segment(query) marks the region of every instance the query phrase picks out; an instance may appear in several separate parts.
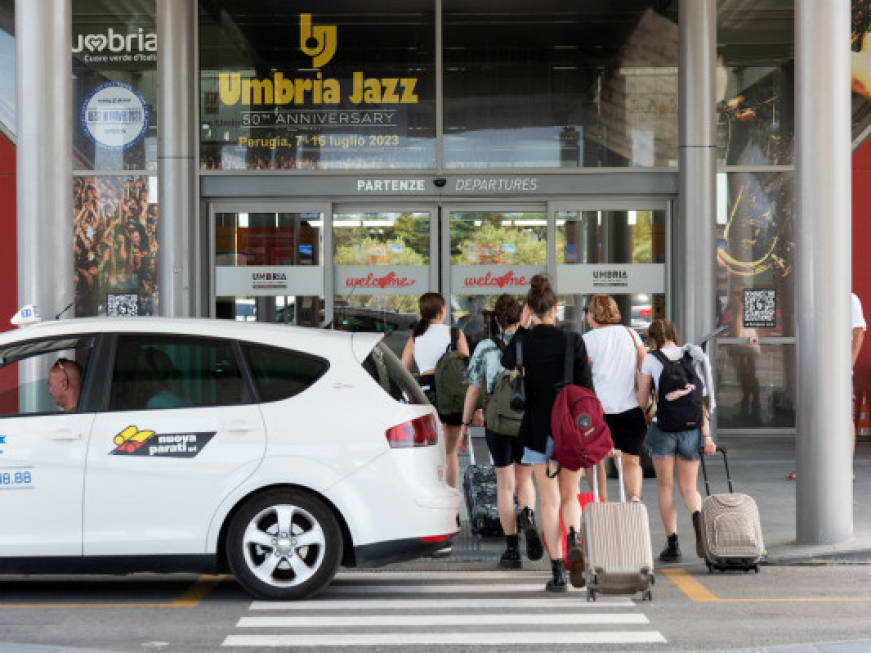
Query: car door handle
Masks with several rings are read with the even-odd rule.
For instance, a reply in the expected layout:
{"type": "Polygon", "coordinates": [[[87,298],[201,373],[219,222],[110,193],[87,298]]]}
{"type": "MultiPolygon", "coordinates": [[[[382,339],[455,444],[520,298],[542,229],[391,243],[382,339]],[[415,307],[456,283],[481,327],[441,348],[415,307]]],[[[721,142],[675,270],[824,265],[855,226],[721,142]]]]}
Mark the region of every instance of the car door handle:
{"type": "Polygon", "coordinates": [[[247,421],[241,420],[232,420],[224,426],[224,430],[231,433],[244,433],[254,431],[257,427],[253,424],[247,421]]]}
{"type": "Polygon", "coordinates": [[[82,436],[81,432],[73,431],[73,429],[67,428],[63,428],[53,431],[50,435],[50,439],[57,441],[67,441],[80,440],[82,436]]]}

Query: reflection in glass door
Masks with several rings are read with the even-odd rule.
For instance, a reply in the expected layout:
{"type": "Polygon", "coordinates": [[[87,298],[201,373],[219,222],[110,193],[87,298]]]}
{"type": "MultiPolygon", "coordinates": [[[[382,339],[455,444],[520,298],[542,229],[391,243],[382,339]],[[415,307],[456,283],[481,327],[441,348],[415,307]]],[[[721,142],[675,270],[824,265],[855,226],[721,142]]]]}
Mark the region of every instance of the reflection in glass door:
{"type": "Polygon", "coordinates": [[[385,333],[385,343],[399,356],[418,318],[418,299],[420,295],[434,288],[435,275],[432,266],[435,237],[432,216],[435,211],[425,208],[414,209],[405,207],[396,210],[339,207],[333,213],[333,257],[335,290],[334,294],[333,325],[335,329],[353,331],[373,331],[385,333]]]}
{"type": "Polygon", "coordinates": [[[586,210],[565,209],[555,211],[557,289],[560,294],[560,317],[562,322],[582,332],[589,328],[584,319],[584,308],[593,294],[608,294],[614,298],[620,310],[623,324],[645,335],[652,319],[666,317],[666,215],[664,209],[597,209],[586,210]]]}
{"type": "Polygon", "coordinates": [[[449,235],[449,250],[443,258],[443,288],[450,288],[450,317],[452,324],[463,329],[471,351],[480,340],[493,335],[492,312],[497,297],[503,293],[526,295],[532,275],[547,271],[547,212],[534,206],[524,210],[480,210],[446,209],[445,222],[449,235]]]}
{"type": "Polygon", "coordinates": [[[323,210],[302,211],[270,210],[254,206],[251,211],[216,208],[213,215],[214,251],[214,282],[214,317],[242,321],[274,322],[307,326],[321,326],[324,322],[323,279],[323,210]]]}

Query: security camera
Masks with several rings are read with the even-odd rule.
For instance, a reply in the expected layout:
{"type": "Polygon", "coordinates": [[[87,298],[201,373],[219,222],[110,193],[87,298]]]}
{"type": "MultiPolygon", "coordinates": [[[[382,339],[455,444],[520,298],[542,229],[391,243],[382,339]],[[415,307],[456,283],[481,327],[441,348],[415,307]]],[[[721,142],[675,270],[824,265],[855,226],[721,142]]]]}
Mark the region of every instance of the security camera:
{"type": "Polygon", "coordinates": [[[436,177],[438,178],[434,178],[433,182],[435,186],[440,188],[445,186],[447,182],[447,179],[443,177],[436,177]]]}

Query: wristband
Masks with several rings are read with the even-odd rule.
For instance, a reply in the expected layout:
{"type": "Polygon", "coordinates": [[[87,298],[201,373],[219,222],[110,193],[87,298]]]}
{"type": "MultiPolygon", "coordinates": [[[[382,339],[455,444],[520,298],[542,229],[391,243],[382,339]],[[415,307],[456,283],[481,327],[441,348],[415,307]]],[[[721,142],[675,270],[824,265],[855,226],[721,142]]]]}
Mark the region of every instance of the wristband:
{"type": "Polygon", "coordinates": [[[711,435],[704,435],[703,437],[706,439],[713,439],[711,435]]]}
{"type": "Polygon", "coordinates": [[[462,422],[462,426],[466,426],[467,427],[471,426],[471,422],[462,422]]]}

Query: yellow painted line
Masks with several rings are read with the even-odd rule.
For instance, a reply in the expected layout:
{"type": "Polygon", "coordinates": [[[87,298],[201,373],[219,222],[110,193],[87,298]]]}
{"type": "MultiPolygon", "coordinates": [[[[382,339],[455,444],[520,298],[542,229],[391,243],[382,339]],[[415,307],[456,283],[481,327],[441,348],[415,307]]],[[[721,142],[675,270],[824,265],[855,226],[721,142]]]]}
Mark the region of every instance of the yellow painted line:
{"type": "Polygon", "coordinates": [[[203,574],[195,582],[173,601],[169,602],[137,603],[33,603],[11,604],[0,604],[0,609],[25,609],[76,608],[159,608],[196,607],[203,598],[222,580],[227,576],[223,575],[209,575],[203,574]]]}
{"type": "Polygon", "coordinates": [[[684,569],[677,568],[663,569],[662,573],[668,577],[676,586],[694,602],[716,602],[722,600],[717,597],[692,576],[687,573],[684,569]]]}
{"type": "Polygon", "coordinates": [[[742,598],[722,598],[718,597],[705,587],[697,580],[683,569],[675,568],[660,570],[667,577],[694,602],[746,603],[774,603],[803,602],[807,603],[816,602],[871,602],[871,597],[780,597],[766,598],[762,597],[742,598]]]}
{"type": "Polygon", "coordinates": [[[183,593],[174,600],[170,605],[173,607],[196,607],[203,598],[219,583],[227,576],[223,575],[215,575],[203,574],[183,593]]]}

